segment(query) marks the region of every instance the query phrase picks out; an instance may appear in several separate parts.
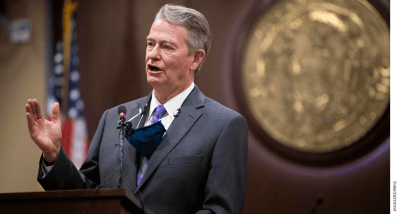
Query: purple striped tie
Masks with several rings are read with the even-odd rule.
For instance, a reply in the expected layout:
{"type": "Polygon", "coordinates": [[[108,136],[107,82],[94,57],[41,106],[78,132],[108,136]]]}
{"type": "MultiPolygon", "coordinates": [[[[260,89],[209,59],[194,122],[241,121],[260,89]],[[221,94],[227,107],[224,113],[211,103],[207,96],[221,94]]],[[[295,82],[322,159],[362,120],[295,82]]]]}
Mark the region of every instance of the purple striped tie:
{"type": "MultiPolygon", "coordinates": [[[[155,110],[155,114],[153,118],[151,120],[151,125],[159,121],[162,115],[164,114],[165,110],[165,109],[163,105],[158,105],[155,110]]],[[[137,180],[137,185],[138,187],[141,181],[143,176],[138,170],[137,172],[138,175],[137,180]]],[[[143,169],[148,165],[149,161],[147,158],[148,157],[143,157],[144,164],[143,169]]],[[[145,171],[141,172],[144,174],[145,171]]]]}

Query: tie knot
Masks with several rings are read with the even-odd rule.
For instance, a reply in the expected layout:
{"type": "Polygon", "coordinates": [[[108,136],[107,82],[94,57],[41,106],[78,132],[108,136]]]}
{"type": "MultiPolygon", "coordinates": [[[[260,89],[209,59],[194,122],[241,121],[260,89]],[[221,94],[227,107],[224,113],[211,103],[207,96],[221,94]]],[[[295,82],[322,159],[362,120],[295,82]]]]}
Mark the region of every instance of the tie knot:
{"type": "Polygon", "coordinates": [[[155,112],[155,116],[161,117],[160,116],[165,112],[165,109],[163,105],[160,105],[156,107],[155,112]]]}
{"type": "Polygon", "coordinates": [[[153,124],[159,121],[160,119],[160,118],[165,111],[165,109],[163,105],[160,105],[156,107],[154,116],[151,121],[151,124],[153,124]]]}

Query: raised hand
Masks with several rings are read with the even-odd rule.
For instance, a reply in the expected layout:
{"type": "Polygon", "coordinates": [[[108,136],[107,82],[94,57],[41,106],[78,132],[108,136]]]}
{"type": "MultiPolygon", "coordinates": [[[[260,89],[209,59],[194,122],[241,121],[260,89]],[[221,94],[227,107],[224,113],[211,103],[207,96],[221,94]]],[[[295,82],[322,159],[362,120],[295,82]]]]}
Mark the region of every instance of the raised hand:
{"type": "Polygon", "coordinates": [[[42,115],[39,103],[36,99],[29,99],[26,105],[26,115],[28,123],[28,128],[32,139],[39,147],[43,151],[43,156],[47,162],[52,163],[56,161],[61,148],[61,142],[62,136],[60,116],[59,109],[59,103],[54,103],[52,108],[52,112],[51,121],[45,119],[42,115]]]}

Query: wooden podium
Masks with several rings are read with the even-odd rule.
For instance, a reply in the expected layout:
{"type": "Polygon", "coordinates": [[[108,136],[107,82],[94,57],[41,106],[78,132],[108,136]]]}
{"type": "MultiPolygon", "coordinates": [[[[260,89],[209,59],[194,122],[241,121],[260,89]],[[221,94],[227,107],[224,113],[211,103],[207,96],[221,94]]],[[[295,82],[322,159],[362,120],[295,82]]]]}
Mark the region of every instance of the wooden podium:
{"type": "MultiPolygon", "coordinates": [[[[71,190],[50,191],[42,192],[10,193],[0,194],[0,213],[20,213],[61,214],[68,214],[72,213],[76,214],[85,213],[93,214],[112,213],[124,213],[141,214],[145,213],[140,207],[140,201],[128,193],[124,189],[118,188],[120,189],[107,189],[71,190]]],[[[152,213],[152,212],[146,209],[146,213],[152,213]]]]}

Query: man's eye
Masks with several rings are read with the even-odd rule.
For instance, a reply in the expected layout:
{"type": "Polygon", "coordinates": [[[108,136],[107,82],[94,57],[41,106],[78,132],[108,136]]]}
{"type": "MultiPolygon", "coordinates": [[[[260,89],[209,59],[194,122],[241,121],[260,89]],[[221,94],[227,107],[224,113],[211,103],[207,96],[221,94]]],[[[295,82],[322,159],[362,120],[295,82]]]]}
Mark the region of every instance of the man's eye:
{"type": "Polygon", "coordinates": [[[165,44],[164,49],[168,50],[172,49],[171,46],[167,45],[166,46],[165,44]]]}
{"type": "Polygon", "coordinates": [[[153,46],[155,44],[152,42],[147,42],[147,46],[153,46]]]}

